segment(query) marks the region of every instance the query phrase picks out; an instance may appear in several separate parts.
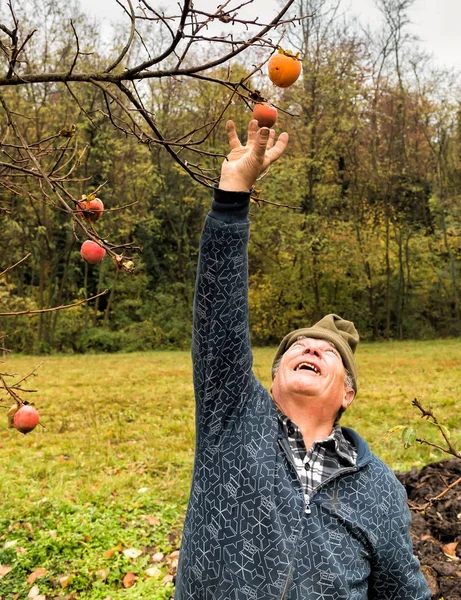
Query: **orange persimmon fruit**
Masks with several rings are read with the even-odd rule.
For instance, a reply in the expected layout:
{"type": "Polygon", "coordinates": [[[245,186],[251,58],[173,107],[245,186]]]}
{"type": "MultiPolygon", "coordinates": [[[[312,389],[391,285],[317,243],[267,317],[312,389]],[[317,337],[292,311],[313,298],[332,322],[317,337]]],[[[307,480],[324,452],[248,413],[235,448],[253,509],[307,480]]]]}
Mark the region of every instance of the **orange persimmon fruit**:
{"type": "Polygon", "coordinates": [[[291,52],[290,51],[279,48],[278,52],[271,57],[268,62],[268,73],[271,80],[277,87],[286,88],[292,85],[299,78],[301,71],[301,61],[299,57],[291,52]]]}
{"type": "Polygon", "coordinates": [[[94,222],[98,220],[102,215],[104,211],[104,204],[100,199],[93,196],[88,197],[84,197],[79,201],[77,203],[77,211],[79,215],[84,218],[89,222],[94,222]]]}
{"type": "Polygon", "coordinates": [[[276,108],[265,103],[257,103],[253,110],[253,118],[257,120],[259,127],[272,127],[277,120],[278,112],[276,108]]]}

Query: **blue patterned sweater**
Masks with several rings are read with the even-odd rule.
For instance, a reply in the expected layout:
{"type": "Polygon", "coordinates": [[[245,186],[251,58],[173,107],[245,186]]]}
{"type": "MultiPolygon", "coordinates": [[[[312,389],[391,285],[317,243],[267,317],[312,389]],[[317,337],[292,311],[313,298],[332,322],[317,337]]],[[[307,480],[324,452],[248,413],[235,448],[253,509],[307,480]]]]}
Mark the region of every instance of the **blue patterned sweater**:
{"type": "Polygon", "coordinates": [[[341,469],[316,490],[306,511],[303,490],[292,461],[288,444],[269,393],[253,375],[248,322],[248,277],[247,262],[249,194],[215,189],[213,204],[202,233],[194,308],[193,362],[196,399],[196,451],[191,494],[184,528],[175,594],[177,600],[430,600],[430,594],[413,553],[409,529],[410,518],[404,489],[388,466],[372,454],[366,442],[352,429],[343,428],[344,434],[352,440],[358,451],[357,466],[341,469]]]}

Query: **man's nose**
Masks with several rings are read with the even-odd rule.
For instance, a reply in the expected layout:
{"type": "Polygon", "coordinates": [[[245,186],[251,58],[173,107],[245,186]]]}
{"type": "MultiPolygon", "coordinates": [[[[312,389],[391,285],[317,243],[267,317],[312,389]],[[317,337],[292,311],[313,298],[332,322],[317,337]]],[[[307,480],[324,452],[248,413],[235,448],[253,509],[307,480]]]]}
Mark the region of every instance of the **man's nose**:
{"type": "Polygon", "coordinates": [[[311,345],[306,346],[304,352],[306,354],[311,354],[315,356],[320,358],[322,354],[322,352],[320,348],[313,344],[309,344],[311,345]]]}

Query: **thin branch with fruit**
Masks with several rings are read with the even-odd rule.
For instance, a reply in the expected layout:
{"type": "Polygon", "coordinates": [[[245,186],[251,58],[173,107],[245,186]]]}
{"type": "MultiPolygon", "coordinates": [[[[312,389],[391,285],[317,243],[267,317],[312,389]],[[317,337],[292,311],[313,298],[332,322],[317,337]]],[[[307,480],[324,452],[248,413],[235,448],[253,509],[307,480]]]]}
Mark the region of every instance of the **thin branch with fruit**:
{"type": "Polygon", "coordinates": [[[2,388],[13,401],[13,403],[7,411],[8,427],[16,429],[22,433],[26,434],[33,430],[39,424],[43,426],[40,422],[39,412],[32,403],[22,399],[19,393],[33,393],[38,390],[30,390],[22,388],[20,384],[28,378],[35,374],[35,372],[41,365],[16,382],[10,385],[6,382],[6,377],[14,377],[13,375],[0,373],[0,391],[2,388]]]}

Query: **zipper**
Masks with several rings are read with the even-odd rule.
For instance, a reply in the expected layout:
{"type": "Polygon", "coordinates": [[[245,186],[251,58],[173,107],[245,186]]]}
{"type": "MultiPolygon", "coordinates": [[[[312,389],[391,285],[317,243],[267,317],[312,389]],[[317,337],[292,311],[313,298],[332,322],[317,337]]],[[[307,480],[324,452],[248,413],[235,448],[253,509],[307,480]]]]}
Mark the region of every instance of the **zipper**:
{"type": "Polygon", "coordinates": [[[304,495],[307,497],[306,510],[306,514],[310,514],[311,512],[310,506],[310,502],[312,498],[321,488],[334,479],[345,474],[350,473],[354,473],[359,471],[359,467],[355,466],[356,467],[349,467],[341,469],[337,471],[316,487],[313,490],[311,495],[304,495]]]}
{"type": "Polygon", "coordinates": [[[353,473],[358,471],[360,467],[349,467],[341,469],[332,474],[329,478],[324,481],[315,488],[310,495],[305,494],[301,480],[298,473],[296,465],[292,457],[291,449],[288,442],[285,437],[279,437],[278,442],[288,460],[293,467],[303,492],[304,506],[304,510],[305,514],[311,514],[311,510],[310,505],[312,498],[318,491],[322,487],[338,476],[349,473],[353,473]]]}
{"type": "MultiPolygon", "coordinates": [[[[279,437],[278,442],[287,459],[294,469],[302,491],[303,491],[304,509],[305,514],[311,514],[310,502],[314,494],[318,492],[320,488],[321,488],[332,480],[341,475],[348,473],[353,473],[358,471],[359,467],[354,467],[344,468],[337,471],[314,489],[311,495],[304,494],[302,483],[292,456],[288,441],[283,437],[279,437]]],[[[285,585],[279,600],[284,600],[290,581],[293,568],[293,564],[291,562],[285,585]]]]}

